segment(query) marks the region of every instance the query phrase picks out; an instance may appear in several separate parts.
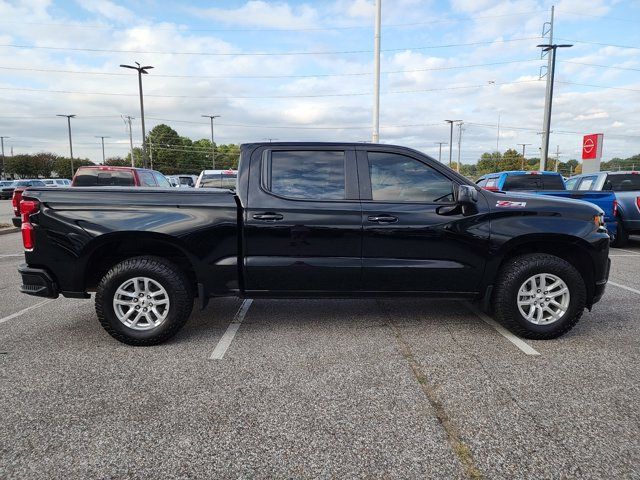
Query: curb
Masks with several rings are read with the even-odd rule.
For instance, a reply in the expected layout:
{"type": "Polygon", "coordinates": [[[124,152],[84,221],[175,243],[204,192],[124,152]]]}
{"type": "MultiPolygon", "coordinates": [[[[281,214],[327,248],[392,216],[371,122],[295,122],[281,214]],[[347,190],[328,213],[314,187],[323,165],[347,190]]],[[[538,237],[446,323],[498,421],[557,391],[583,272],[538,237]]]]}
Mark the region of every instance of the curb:
{"type": "Polygon", "coordinates": [[[3,235],[7,234],[16,233],[20,231],[20,229],[12,227],[13,228],[1,229],[0,230],[0,236],[3,235]]]}

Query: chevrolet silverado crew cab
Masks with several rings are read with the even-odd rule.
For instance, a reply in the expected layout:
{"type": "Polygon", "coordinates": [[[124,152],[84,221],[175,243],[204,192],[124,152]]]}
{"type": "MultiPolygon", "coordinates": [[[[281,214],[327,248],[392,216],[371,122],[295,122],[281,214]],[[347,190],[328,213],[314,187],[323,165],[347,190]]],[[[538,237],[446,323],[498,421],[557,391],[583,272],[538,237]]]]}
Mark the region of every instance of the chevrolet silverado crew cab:
{"type": "Polygon", "coordinates": [[[120,341],[134,345],[154,345],[174,336],[190,316],[195,297],[202,309],[211,297],[283,298],[414,296],[476,299],[502,323],[524,338],[549,339],[564,334],[602,297],[609,272],[609,239],[599,207],[575,200],[483,190],[464,177],[416,150],[391,145],[336,143],[259,143],[242,145],[236,188],[226,189],[172,189],[115,187],[55,188],[29,188],[21,200],[22,230],[26,264],[19,266],[23,293],[45,297],[89,298],[94,291],[97,317],[107,332],[120,341]]]}

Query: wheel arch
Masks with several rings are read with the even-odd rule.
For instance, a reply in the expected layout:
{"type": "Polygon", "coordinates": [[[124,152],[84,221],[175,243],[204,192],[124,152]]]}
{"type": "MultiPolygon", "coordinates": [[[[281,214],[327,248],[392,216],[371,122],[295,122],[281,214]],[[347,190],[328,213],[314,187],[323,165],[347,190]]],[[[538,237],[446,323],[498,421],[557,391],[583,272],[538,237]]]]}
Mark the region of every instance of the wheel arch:
{"type": "Polygon", "coordinates": [[[198,276],[193,257],[177,238],[154,232],[120,232],[103,235],[86,246],[81,256],[86,259],[82,274],[85,290],[94,290],[104,275],[115,265],[126,259],[141,256],[156,256],[170,261],[178,266],[189,278],[193,291],[197,291],[198,276]]]}

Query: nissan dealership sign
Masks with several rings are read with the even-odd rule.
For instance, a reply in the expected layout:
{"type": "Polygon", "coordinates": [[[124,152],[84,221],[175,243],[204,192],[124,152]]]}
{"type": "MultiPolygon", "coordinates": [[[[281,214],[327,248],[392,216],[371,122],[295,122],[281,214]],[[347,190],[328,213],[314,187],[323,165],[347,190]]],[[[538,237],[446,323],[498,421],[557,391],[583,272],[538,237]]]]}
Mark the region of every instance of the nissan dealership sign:
{"type": "Polygon", "coordinates": [[[602,154],[603,134],[592,134],[583,136],[582,153],[583,164],[582,173],[589,173],[598,172],[600,169],[600,163],[602,154]]]}

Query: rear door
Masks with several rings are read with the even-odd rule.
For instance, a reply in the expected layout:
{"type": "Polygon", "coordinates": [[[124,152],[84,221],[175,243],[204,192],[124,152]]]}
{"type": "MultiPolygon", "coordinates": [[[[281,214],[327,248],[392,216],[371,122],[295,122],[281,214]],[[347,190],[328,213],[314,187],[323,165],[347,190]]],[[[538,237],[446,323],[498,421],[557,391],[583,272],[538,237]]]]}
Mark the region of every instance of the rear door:
{"type": "Polygon", "coordinates": [[[363,237],[363,288],[368,291],[387,292],[475,292],[480,284],[488,251],[489,231],[488,222],[477,222],[479,215],[488,210],[480,194],[477,207],[463,209],[455,203],[453,193],[458,184],[446,175],[446,170],[439,169],[436,163],[418,154],[400,150],[394,152],[363,148],[358,153],[358,167],[362,205],[363,237]]]}
{"type": "Polygon", "coordinates": [[[246,290],[254,292],[266,291],[290,294],[312,292],[349,293],[360,288],[361,260],[361,211],[358,193],[355,153],[352,147],[334,147],[263,147],[255,150],[251,158],[247,205],[244,211],[244,258],[246,277],[246,290]]]}

